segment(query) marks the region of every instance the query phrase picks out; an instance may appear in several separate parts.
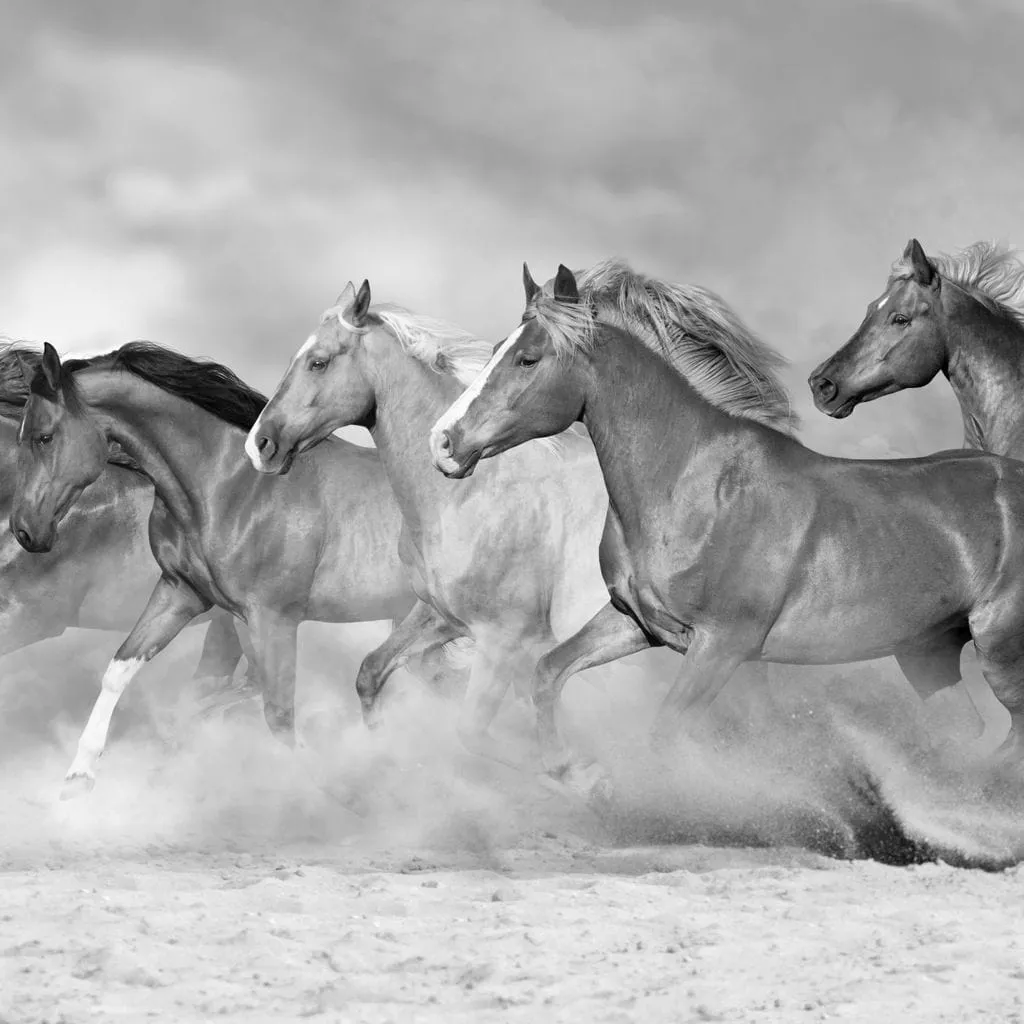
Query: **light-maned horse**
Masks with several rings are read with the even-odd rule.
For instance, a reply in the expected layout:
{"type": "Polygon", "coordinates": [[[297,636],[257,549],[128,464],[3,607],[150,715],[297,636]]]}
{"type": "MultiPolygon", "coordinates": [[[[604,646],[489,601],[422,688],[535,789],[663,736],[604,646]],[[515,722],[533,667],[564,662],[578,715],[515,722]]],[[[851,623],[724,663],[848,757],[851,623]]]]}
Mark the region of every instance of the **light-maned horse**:
{"type": "MultiPolygon", "coordinates": [[[[302,621],[358,622],[405,616],[415,599],[397,555],[401,517],[375,451],[333,439],[294,464],[291,480],[277,480],[254,473],[243,455],[245,436],[267,400],[218,363],[196,360],[151,343],[132,342],[107,355],[64,362],[49,344],[32,378],[20,428],[17,484],[10,525],[24,548],[37,553],[52,549],[60,521],[102,474],[111,441],[121,446],[156,489],[148,536],[161,573],[142,614],[104,673],[101,690],[66,778],[66,792],[91,787],[116,703],[136,671],[161,651],[188,622],[216,604],[248,624],[255,672],[263,696],[264,716],[273,734],[293,744],[297,628],[302,621]]],[[[447,670],[447,654],[437,645],[426,652],[413,671],[447,670]]]]}
{"type": "Polygon", "coordinates": [[[862,323],[847,343],[814,370],[807,380],[817,409],[838,420],[849,416],[858,405],[906,389],[924,387],[941,371],[950,383],[962,411],[965,446],[1024,460],[1024,264],[1010,247],[979,241],[955,254],[928,258],[919,242],[911,238],[901,258],[893,266],[884,293],[870,304],[862,323]]]}
{"type": "MultiPolygon", "coordinates": [[[[5,581],[0,598],[0,656],[63,634],[69,628],[125,632],[134,624],[159,575],[148,541],[147,524],[153,501],[153,486],[132,468],[132,462],[116,449],[109,454],[107,470],[65,519],[59,542],[46,555],[29,555],[6,527],[12,506],[17,458],[17,430],[28,391],[24,373],[40,363],[40,349],[23,343],[4,343],[0,348],[0,526],[0,573],[5,581]]],[[[231,614],[217,609],[203,619],[209,622],[194,679],[205,681],[208,693],[227,695],[227,685],[244,653],[231,614]]]]}
{"type": "Polygon", "coordinates": [[[706,294],[690,292],[693,331],[656,330],[660,309],[678,290],[614,264],[598,267],[580,292],[574,273],[560,266],[551,291],[539,289],[525,269],[526,313],[475,381],[433,427],[430,443],[435,466],[449,478],[465,478],[484,460],[582,420],[593,440],[610,496],[600,560],[611,599],[578,633],[542,658],[533,683],[540,741],[549,770],[565,772],[572,764],[556,730],[556,699],[571,674],[654,645],[666,645],[686,657],[654,725],[655,741],[665,742],[689,714],[705,708],[744,661],[833,665],[894,655],[912,685],[922,696],[959,680],[959,650],[973,638],[984,675],[1013,718],[1007,753],[1020,756],[1024,723],[1024,463],[961,450],[908,460],[852,460],[828,457],[808,449],[786,431],[788,400],[773,372],[774,352],[736,331],[706,294]]]}
{"type": "Polygon", "coordinates": [[[297,456],[342,426],[356,424],[370,430],[402,512],[401,557],[410,570],[419,602],[372,658],[373,673],[361,674],[357,684],[367,725],[375,724],[378,693],[398,659],[426,644],[466,636],[474,641],[475,656],[458,724],[459,737],[470,750],[494,754],[494,739],[487,732],[511,683],[522,689],[540,656],[587,621],[606,599],[596,553],[608,501],[591,442],[575,430],[554,442],[531,444],[464,484],[452,486],[432,471],[427,443],[430,426],[486,362],[492,346],[455,327],[390,304],[371,305],[370,285],[365,280],[357,293],[350,282],[291,361],[283,379],[250,433],[246,448],[253,465],[265,474],[277,474],[297,456]]]}

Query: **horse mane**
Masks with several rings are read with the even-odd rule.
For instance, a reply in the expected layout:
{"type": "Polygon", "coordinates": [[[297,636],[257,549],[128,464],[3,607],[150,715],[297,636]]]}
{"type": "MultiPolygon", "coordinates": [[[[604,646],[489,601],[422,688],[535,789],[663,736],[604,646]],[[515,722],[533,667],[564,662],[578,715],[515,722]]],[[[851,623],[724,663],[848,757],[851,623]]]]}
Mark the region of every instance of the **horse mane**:
{"type": "Polygon", "coordinates": [[[668,361],[700,395],[720,409],[792,434],[800,423],[776,371],[788,364],[786,359],[752,332],[725,301],[705,287],[670,283],[633,271],[623,259],[610,258],[576,274],[580,303],[555,302],[552,280],[538,294],[529,313],[542,323],[560,356],[592,345],[596,326],[601,321],[624,328],[668,361]]]}
{"type": "Polygon", "coordinates": [[[415,313],[403,307],[388,302],[371,307],[370,313],[400,344],[405,352],[437,373],[446,373],[454,377],[464,386],[468,386],[484,367],[492,354],[493,346],[459,327],[437,318],[415,313]]]}
{"type": "MultiPolygon", "coordinates": [[[[437,373],[451,375],[464,387],[469,386],[482,370],[491,357],[494,346],[457,326],[433,317],[416,313],[392,303],[382,303],[371,306],[369,313],[371,321],[377,322],[391,334],[408,355],[437,373]]],[[[580,424],[574,424],[561,434],[550,437],[535,439],[529,443],[560,454],[567,435],[585,436],[585,428],[580,424]]]]}
{"type": "MultiPolygon", "coordinates": [[[[73,402],[76,398],[75,374],[87,368],[98,368],[127,372],[171,394],[195,405],[225,422],[247,431],[253,426],[268,400],[265,396],[246,384],[230,369],[211,360],[192,358],[167,347],[144,341],[126,343],[109,354],[65,361],[62,367],[61,384],[66,398],[73,402]]],[[[41,365],[36,368],[31,386],[41,381],[41,365]]]]}
{"type": "Polygon", "coordinates": [[[42,346],[0,335],[0,403],[12,410],[20,410],[26,403],[30,394],[29,384],[32,375],[41,363],[42,355],[42,346]]]}
{"type": "MultiPolygon", "coordinates": [[[[1024,328],[1024,267],[1019,250],[1005,243],[978,240],[953,254],[940,254],[928,258],[940,276],[963,288],[993,312],[1010,317],[1024,328]]],[[[890,281],[906,280],[912,276],[913,271],[910,258],[901,256],[892,266],[890,281]]]]}

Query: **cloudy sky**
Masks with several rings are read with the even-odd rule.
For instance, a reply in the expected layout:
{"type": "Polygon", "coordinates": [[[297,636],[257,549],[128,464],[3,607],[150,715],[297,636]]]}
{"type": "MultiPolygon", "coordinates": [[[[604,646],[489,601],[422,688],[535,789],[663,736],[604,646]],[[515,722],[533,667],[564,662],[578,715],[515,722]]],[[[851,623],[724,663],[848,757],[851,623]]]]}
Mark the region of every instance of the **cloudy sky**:
{"type": "Polygon", "coordinates": [[[144,337],[226,362],[257,386],[271,390],[292,352],[348,279],[370,278],[376,297],[444,317],[495,341],[509,331],[521,313],[520,263],[547,279],[560,261],[578,267],[615,254],[650,274],[711,286],[793,362],[788,380],[805,421],[804,440],[824,450],[860,455],[914,454],[961,442],[956,406],[945,382],[875,404],[837,425],[812,411],[804,379],[810,368],[850,336],[910,235],[932,250],[953,250],[982,237],[1024,243],[1024,7],[1016,0],[465,0],[174,0],[0,0],[0,333],[53,342],[66,353],[144,337]]]}

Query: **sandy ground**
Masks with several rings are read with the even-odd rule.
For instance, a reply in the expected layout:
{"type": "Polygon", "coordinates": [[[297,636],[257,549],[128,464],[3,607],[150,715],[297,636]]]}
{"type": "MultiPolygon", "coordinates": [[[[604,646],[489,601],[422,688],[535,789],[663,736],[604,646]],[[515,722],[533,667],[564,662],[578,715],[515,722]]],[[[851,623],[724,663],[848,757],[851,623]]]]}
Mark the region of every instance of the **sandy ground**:
{"type": "MultiPolygon", "coordinates": [[[[95,791],[83,800],[60,804],[55,797],[108,648],[72,638],[16,664],[5,677],[4,785],[0,800],[0,1021],[9,1022],[276,1020],[375,1021],[1024,1021],[1024,876],[1016,865],[992,872],[933,863],[898,866],[822,853],[856,853],[858,827],[871,814],[849,794],[850,761],[866,762],[910,834],[926,851],[1014,860],[1023,848],[1018,786],[979,768],[923,755],[914,728],[881,729],[906,702],[848,704],[864,728],[837,727],[827,711],[849,679],[817,691],[774,685],[772,699],[738,690],[670,766],[641,752],[651,699],[634,685],[652,661],[568,703],[580,736],[589,736],[616,774],[618,810],[602,820],[521,774],[461,752],[443,702],[401,685],[381,735],[366,736],[346,695],[309,683],[309,662],[325,657],[322,643],[307,644],[302,719],[305,751],[298,757],[272,743],[254,712],[203,723],[189,720],[186,682],[196,639],[183,643],[127,697],[95,791]],[[338,802],[359,791],[364,815],[354,815],[338,802]]],[[[507,736],[520,736],[513,708],[507,736]]]]}

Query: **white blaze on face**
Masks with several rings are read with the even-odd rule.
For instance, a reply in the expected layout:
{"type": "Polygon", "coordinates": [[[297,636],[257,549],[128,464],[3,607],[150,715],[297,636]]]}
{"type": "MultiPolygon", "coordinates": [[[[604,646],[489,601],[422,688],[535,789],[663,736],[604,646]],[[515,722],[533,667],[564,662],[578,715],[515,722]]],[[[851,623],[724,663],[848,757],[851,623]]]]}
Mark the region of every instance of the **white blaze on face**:
{"type": "Polygon", "coordinates": [[[462,394],[438,420],[431,431],[432,435],[451,428],[464,416],[472,402],[480,395],[492,372],[518,340],[526,326],[521,324],[500,346],[479,374],[462,394]]]}
{"type": "MultiPolygon", "coordinates": [[[[247,435],[244,450],[254,468],[259,469],[262,462],[256,440],[261,430],[262,412],[247,435]]],[[[313,332],[300,347],[293,358],[289,368],[289,372],[296,362],[310,351],[318,341],[318,332],[313,332]]]]}
{"type": "Polygon", "coordinates": [[[254,468],[258,469],[261,463],[261,459],[256,440],[261,428],[262,412],[250,430],[245,441],[244,450],[254,468]]]}
{"type": "Polygon", "coordinates": [[[316,344],[318,335],[314,331],[306,340],[298,350],[293,358],[293,362],[297,360],[308,353],[313,347],[316,344]]]}
{"type": "Polygon", "coordinates": [[[881,300],[877,303],[876,310],[881,311],[889,300],[890,296],[888,295],[883,296],[881,300]]]}

